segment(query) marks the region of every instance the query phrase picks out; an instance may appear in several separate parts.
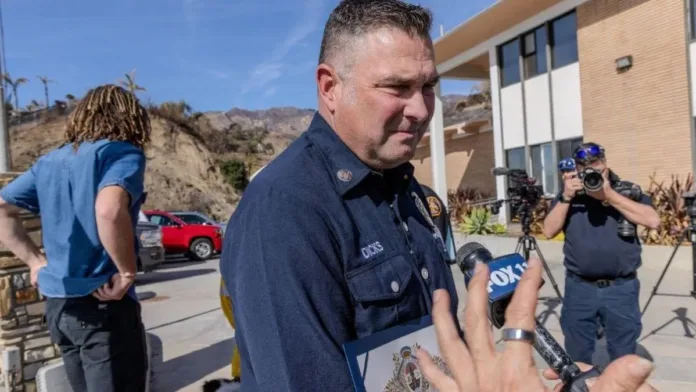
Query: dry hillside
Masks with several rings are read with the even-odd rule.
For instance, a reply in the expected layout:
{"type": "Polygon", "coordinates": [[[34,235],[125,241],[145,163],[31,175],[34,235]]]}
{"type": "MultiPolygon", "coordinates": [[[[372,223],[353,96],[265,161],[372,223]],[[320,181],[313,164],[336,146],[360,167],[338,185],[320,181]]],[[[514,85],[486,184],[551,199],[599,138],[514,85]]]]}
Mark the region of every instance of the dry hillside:
{"type": "MultiPolygon", "coordinates": [[[[206,145],[193,136],[182,131],[178,126],[160,118],[152,117],[152,143],[146,154],[147,158],[146,187],[149,195],[144,208],[175,209],[191,209],[205,212],[217,219],[227,220],[239,197],[233,188],[227,184],[221,174],[217,157],[209,151],[206,145]]],[[[61,116],[47,121],[42,121],[20,125],[11,129],[11,147],[13,170],[18,171],[26,170],[39,156],[58,146],[62,140],[64,127],[67,117],[61,116]]]]}

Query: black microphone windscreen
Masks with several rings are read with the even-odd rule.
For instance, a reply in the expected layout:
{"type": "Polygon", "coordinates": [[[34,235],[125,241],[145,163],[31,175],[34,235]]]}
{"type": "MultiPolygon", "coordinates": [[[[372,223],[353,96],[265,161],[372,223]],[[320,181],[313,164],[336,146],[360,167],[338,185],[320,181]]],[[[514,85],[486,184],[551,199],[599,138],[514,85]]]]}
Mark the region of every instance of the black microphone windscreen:
{"type": "Polygon", "coordinates": [[[509,175],[511,171],[510,169],[503,167],[495,167],[490,170],[491,175],[496,176],[505,175],[509,175]]]}
{"type": "Polygon", "coordinates": [[[477,242],[469,242],[460,247],[456,254],[456,262],[462,272],[470,270],[474,268],[477,261],[484,262],[491,261],[492,257],[489,251],[481,244],[477,242]],[[485,260],[480,259],[485,257],[485,260]]]}

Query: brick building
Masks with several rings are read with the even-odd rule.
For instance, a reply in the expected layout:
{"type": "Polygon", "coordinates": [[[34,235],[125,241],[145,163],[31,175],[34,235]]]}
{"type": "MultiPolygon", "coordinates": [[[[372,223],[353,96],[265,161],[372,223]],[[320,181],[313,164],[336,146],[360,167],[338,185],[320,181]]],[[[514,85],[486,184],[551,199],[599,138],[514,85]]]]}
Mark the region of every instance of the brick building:
{"type": "MultiPolygon", "coordinates": [[[[547,194],[555,194],[561,186],[556,163],[562,158],[569,157],[573,148],[583,141],[595,141],[606,147],[610,167],[622,177],[648,188],[653,172],[659,181],[677,175],[683,178],[694,171],[694,87],[691,80],[696,61],[693,8],[696,0],[508,0],[499,1],[435,40],[435,53],[438,70],[444,79],[490,80],[492,107],[491,133],[484,126],[474,131],[453,133],[471,135],[459,140],[448,135],[453,132],[444,126],[441,99],[437,101],[435,114],[421,151],[414,161],[424,183],[432,185],[440,195],[486,173],[493,166],[522,168],[538,179],[547,194]],[[450,151],[471,149],[482,155],[492,154],[491,159],[462,160],[450,151]],[[469,147],[454,148],[450,145],[465,141],[469,147]],[[487,167],[472,167],[480,162],[487,167]]],[[[505,197],[507,183],[503,177],[493,179],[498,198],[505,197]]]]}

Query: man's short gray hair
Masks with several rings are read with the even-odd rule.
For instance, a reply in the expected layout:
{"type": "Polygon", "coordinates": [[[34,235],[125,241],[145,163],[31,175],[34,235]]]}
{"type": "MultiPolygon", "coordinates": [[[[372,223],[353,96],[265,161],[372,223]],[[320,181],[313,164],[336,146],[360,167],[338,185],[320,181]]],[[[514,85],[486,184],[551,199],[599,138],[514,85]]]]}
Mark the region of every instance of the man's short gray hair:
{"type": "Polygon", "coordinates": [[[326,63],[336,66],[333,62],[337,54],[346,54],[350,41],[359,38],[368,33],[385,28],[392,28],[402,31],[415,38],[430,39],[430,31],[432,23],[432,15],[431,11],[423,7],[398,0],[343,0],[331,13],[325,27],[320,52],[319,63],[326,63]]]}

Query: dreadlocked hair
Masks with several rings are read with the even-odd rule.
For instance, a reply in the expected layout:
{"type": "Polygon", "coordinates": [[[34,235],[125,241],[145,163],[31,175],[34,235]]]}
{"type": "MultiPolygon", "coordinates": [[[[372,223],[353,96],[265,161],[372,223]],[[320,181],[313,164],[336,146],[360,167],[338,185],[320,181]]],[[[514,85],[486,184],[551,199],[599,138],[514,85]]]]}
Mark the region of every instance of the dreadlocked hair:
{"type": "Polygon", "coordinates": [[[150,141],[151,124],[147,111],[139,102],[136,96],[119,86],[108,84],[91,89],[80,102],[69,118],[66,128],[65,135],[67,142],[72,142],[76,150],[81,142],[94,141],[101,139],[129,142],[142,150],[150,141]]]}

